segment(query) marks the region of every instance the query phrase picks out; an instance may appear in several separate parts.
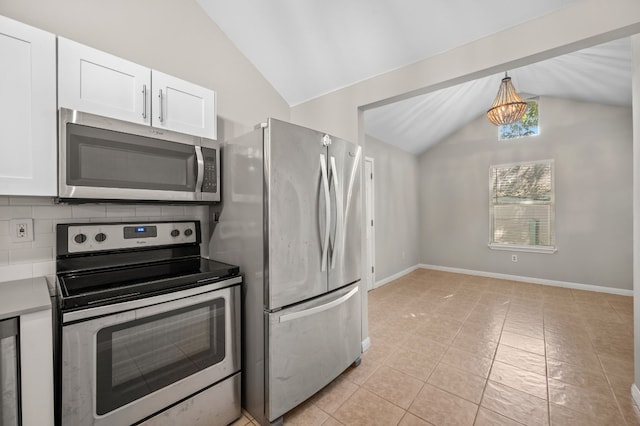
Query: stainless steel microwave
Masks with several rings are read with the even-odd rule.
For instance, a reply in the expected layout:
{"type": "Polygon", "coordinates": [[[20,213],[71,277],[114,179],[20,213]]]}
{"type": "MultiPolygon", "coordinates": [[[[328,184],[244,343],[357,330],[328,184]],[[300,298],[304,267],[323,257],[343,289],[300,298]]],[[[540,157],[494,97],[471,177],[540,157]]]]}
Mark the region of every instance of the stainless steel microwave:
{"type": "Polygon", "coordinates": [[[220,166],[219,145],[216,141],[196,136],[179,133],[68,109],[59,108],[59,200],[65,202],[105,201],[142,202],[175,202],[208,203],[220,201],[220,166]]]}

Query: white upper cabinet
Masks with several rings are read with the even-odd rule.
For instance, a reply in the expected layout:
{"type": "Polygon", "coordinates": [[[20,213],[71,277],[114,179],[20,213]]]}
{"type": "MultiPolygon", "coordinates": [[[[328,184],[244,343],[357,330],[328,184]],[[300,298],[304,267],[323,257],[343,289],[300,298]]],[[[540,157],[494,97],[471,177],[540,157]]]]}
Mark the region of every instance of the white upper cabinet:
{"type": "Polygon", "coordinates": [[[0,195],[54,196],[57,194],[56,117],[56,55],[54,35],[41,30],[4,17],[0,16],[0,126],[2,133],[0,140],[0,195]]]}
{"type": "Polygon", "coordinates": [[[137,123],[151,124],[151,111],[149,101],[151,89],[151,70],[145,67],[104,52],[86,46],[64,38],[58,37],[58,106],[137,123]]]}
{"type": "Polygon", "coordinates": [[[216,139],[215,92],[211,90],[89,47],[61,37],[58,40],[58,106],[137,123],[146,124],[165,129],[209,138],[216,139]]]}
{"type": "Polygon", "coordinates": [[[152,122],[154,127],[164,128],[184,133],[193,134],[216,140],[215,92],[211,90],[160,72],[153,69],[152,76],[153,95],[152,102],[152,109],[153,113],[152,122]]]}

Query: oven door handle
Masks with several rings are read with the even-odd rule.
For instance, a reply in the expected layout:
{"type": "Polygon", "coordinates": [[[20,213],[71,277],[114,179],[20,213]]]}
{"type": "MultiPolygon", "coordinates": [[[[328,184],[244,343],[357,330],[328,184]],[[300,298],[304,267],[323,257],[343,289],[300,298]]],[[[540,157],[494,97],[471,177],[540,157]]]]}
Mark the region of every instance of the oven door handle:
{"type": "Polygon", "coordinates": [[[229,279],[186,289],[172,292],[150,297],[120,302],[73,311],[63,313],[62,323],[65,325],[72,322],[87,320],[100,316],[104,316],[130,310],[147,307],[199,295],[235,285],[239,285],[242,281],[242,277],[238,276],[229,279]]]}
{"type": "Polygon", "coordinates": [[[195,192],[201,193],[204,180],[204,159],[201,146],[195,146],[196,160],[197,165],[196,178],[195,192]]]}

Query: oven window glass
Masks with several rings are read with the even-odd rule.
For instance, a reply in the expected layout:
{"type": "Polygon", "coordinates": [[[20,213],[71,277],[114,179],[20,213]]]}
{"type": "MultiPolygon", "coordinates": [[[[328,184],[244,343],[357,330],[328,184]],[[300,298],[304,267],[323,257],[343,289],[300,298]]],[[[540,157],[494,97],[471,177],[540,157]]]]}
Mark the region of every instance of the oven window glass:
{"type": "Polygon", "coordinates": [[[196,184],[197,162],[194,146],[189,145],[80,125],[68,123],[67,128],[67,184],[75,186],[90,186],[95,187],[182,191],[194,192],[196,184]]]}
{"type": "Polygon", "coordinates": [[[225,306],[224,299],[220,298],[208,302],[104,328],[97,333],[97,391],[96,400],[97,414],[102,415],[206,368],[222,361],[225,355],[225,306]]]}

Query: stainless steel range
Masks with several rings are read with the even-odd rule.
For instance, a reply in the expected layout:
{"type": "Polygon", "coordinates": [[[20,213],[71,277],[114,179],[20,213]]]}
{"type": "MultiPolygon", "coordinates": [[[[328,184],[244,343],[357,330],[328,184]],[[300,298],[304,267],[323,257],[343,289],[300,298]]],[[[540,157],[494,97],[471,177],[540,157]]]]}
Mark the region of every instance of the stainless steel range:
{"type": "Polygon", "coordinates": [[[126,425],[135,424],[170,425],[180,424],[199,425],[227,424],[240,417],[240,278],[238,267],[200,257],[200,223],[196,221],[143,223],[91,223],[61,224],[57,226],[57,281],[59,296],[57,364],[57,421],[63,425],[126,425]]]}

